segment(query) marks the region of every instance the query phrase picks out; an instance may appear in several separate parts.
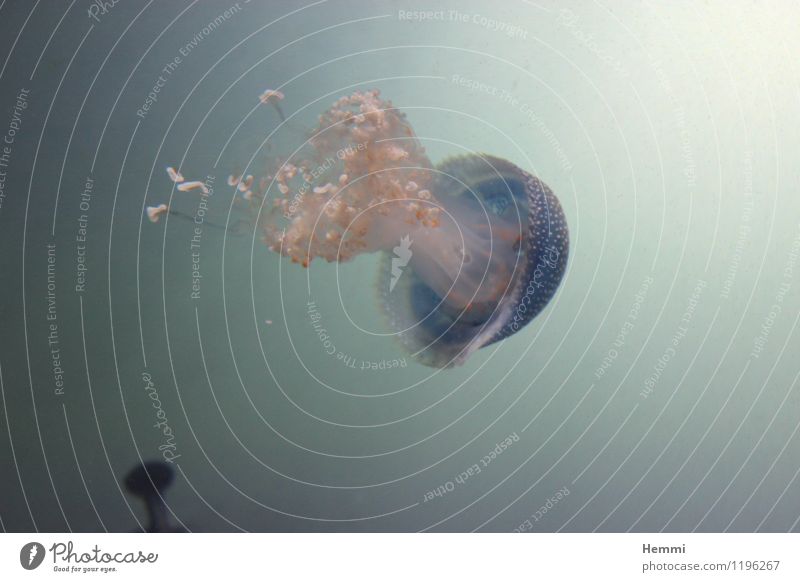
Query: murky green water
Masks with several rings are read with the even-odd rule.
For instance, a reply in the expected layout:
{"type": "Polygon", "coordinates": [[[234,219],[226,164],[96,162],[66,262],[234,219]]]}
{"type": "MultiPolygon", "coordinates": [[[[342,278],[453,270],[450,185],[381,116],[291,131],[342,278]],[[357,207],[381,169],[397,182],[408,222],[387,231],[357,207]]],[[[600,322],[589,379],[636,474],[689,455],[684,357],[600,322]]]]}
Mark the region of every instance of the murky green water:
{"type": "Polygon", "coordinates": [[[10,1],[0,5],[0,131],[6,140],[0,153],[0,369],[2,380],[0,519],[5,530],[132,530],[145,509],[117,483],[143,458],[172,461],[178,477],[166,497],[175,519],[196,531],[323,531],[448,530],[459,531],[785,531],[798,528],[798,349],[800,221],[798,154],[798,11],[788,3],[614,4],[503,2],[265,2],[61,4],[10,1]],[[233,195],[226,178],[291,152],[301,134],[338,96],[375,88],[405,112],[434,164],[457,153],[482,152],[507,159],[544,180],[559,197],[569,223],[571,244],[567,274],[556,297],[531,324],[509,339],[479,351],[460,367],[438,370],[416,364],[389,333],[377,302],[377,255],[337,265],[317,261],[307,270],[279,258],[251,235],[224,231],[233,195]],[[163,170],[167,165],[214,186],[211,196],[176,191],[163,170]],[[289,127],[257,100],[261,91],[279,88],[289,127]],[[177,213],[151,225],[144,208],[168,202],[177,213]]]}

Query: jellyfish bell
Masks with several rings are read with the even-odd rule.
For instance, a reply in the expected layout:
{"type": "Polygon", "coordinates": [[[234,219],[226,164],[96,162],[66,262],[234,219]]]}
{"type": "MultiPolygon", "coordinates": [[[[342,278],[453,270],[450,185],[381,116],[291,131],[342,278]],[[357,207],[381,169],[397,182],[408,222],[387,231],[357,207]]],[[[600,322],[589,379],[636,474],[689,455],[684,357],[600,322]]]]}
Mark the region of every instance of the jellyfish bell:
{"type": "Polygon", "coordinates": [[[557,199],[545,183],[507,161],[487,155],[470,155],[447,160],[438,166],[431,188],[445,215],[439,228],[419,229],[411,237],[415,250],[408,263],[410,271],[402,275],[392,288],[392,257],[387,254],[383,258],[378,288],[382,307],[405,347],[421,363],[436,367],[449,367],[463,363],[474,351],[513,335],[540,313],[555,294],[565,270],[568,253],[568,230],[563,212],[557,199]]]}
{"type": "Polygon", "coordinates": [[[159,495],[168,489],[174,480],[175,473],[171,466],[161,461],[147,461],[147,462],[137,465],[126,475],[125,482],[126,489],[133,494],[143,498],[147,498],[159,495]]]}

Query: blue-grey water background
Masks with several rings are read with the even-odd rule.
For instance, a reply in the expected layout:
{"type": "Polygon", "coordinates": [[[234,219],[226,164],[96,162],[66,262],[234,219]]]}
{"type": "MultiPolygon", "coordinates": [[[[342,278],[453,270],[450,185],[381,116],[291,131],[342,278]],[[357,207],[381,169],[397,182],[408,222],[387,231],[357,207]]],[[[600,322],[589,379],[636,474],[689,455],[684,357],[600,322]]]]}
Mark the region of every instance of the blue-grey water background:
{"type": "Polygon", "coordinates": [[[0,526],[9,531],[128,531],[144,520],[144,508],[118,483],[139,460],[172,457],[178,476],[167,498],[175,519],[197,531],[785,531],[799,528],[798,316],[800,312],[799,83],[800,10],[790,3],[696,2],[436,2],[396,1],[260,2],[120,1],[101,10],[95,2],[32,3],[19,0],[0,3],[0,134],[7,139],[0,213],[0,526]],[[298,127],[309,127],[338,96],[375,87],[406,113],[433,161],[472,150],[504,157],[542,178],[561,199],[572,241],[568,271],[557,297],[529,327],[451,370],[433,370],[410,361],[387,331],[375,300],[377,256],[364,256],[342,266],[314,263],[308,271],[281,259],[251,237],[227,235],[209,223],[225,223],[233,194],[225,179],[289,148],[296,136],[284,127],[266,147],[262,142],[280,121],[257,97],[265,89],[281,88],[284,111],[298,127]],[[163,168],[178,166],[187,178],[216,181],[196,258],[192,259],[193,224],[174,216],[151,225],[143,208],[165,202],[193,217],[198,196],[174,191],[163,168]],[[336,352],[332,356],[312,325],[309,301],[336,352]],[[199,297],[192,297],[193,271],[200,272],[199,297]],[[143,109],[155,86],[158,99],[143,109]]]}

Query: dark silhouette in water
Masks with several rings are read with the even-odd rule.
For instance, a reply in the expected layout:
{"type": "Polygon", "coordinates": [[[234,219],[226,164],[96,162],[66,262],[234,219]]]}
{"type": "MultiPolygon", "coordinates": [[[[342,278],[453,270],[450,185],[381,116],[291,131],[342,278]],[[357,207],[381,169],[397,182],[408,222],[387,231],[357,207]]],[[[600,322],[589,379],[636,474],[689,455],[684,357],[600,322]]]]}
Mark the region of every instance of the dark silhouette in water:
{"type": "Polygon", "coordinates": [[[167,463],[160,461],[146,461],[129,472],[125,479],[125,486],[129,493],[142,499],[146,505],[149,518],[149,523],[145,531],[149,533],[164,532],[186,532],[182,526],[173,524],[164,500],[164,494],[173,482],[175,475],[174,469],[167,463]]]}

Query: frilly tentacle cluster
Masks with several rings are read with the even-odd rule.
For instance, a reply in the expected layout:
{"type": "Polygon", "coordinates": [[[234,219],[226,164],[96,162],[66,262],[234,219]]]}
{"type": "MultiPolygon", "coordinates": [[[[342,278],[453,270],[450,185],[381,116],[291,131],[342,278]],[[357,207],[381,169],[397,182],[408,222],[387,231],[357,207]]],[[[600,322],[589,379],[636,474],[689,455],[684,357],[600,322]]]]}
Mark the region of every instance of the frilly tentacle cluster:
{"type": "Polygon", "coordinates": [[[388,220],[434,228],[439,225],[439,208],[426,186],[431,178],[431,164],[405,116],[388,101],[381,100],[377,89],[340,98],[322,115],[305,148],[305,154],[284,162],[267,182],[269,211],[263,217],[260,225],[264,241],[270,248],[305,266],[316,256],[329,261],[346,261],[361,253],[381,250],[386,244],[381,235],[382,223],[388,220]]]}

